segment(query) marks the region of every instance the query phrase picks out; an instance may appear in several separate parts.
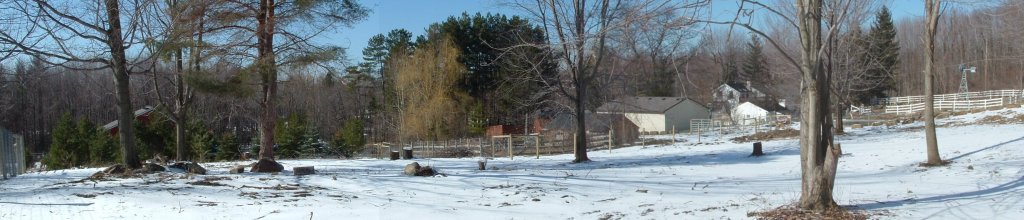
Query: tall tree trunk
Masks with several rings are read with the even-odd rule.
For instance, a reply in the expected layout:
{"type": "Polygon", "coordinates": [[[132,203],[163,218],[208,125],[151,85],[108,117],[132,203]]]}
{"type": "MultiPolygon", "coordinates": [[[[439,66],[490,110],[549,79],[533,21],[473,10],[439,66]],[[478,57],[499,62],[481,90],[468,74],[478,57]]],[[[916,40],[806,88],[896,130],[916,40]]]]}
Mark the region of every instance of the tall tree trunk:
{"type": "Polygon", "coordinates": [[[182,74],[184,73],[182,57],[183,57],[183,52],[181,48],[177,48],[175,53],[176,61],[176,74],[175,79],[176,83],[175,104],[172,117],[175,124],[175,134],[176,156],[176,160],[181,161],[188,160],[188,149],[185,142],[186,137],[187,115],[185,103],[185,86],[182,74]]]}
{"type": "Polygon", "coordinates": [[[838,207],[832,196],[832,191],[839,152],[838,147],[832,147],[832,131],[829,95],[829,79],[825,73],[819,52],[821,48],[821,30],[822,4],[821,0],[797,0],[800,37],[802,48],[802,61],[801,65],[802,79],[801,133],[800,137],[801,155],[801,195],[798,206],[802,209],[815,210],[824,210],[838,207]]]}
{"type": "Polygon", "coordinates": [[[932,165],[938,165],[942,163],[938,150],[935,124],[934,99],[934,70],[933,66],[934,58],[934,38],[937,28],[940,4],[940,0],[926,0],[927,23],[925,41],[924,78],[925,107],[924,112],[925,128],[927,147],[927,164],[932,165]]]}
{"type": "Polygon", "coordinates": [[[275,99],[276,99],[277,81],[276,57],[273,49],[274,21],[274,12],[275,4],[274,0],[261,0],[258,18],[257,36],[258,40],[258,52],[257,63],[262,82],[261,87],[262,95],[260,104],[262,112],[259,119],[260,131],[260,148],[259,157],[262,158],[274,159],[273,145],[275,144],[274,135],[277,117],[275,99]]]}
{"type": "Polygon", "coordinates": [[[114,75],[118,113],[118,126],[119,140],[122,146],[122,158],[127,167],[133,169],[141,167],[141,164],[137,154],[132,123],[134,120],[134,113],[131,105],[130,94],[129,76],[127,68],[126,58],[123,38],[121,32],[119,0],[106,0],[105,3],[107,18],[109,23],[109,28],[106,33],[107,37],[107,42],[112,57],[111,62],[111,67],[114,75]]]}
{"type": "Polygon", "coordinates": [[[845,109],[846,105],[841,101],[836,101],[835,118],[835,134],[842,134],[846,131],[844,131],[844,125],[843,118],[845,111],[846,113],[845,109]]]}
{"type": "Polygon", "coordinates": [[[585,115],[586,114],[585,105],[585,86],[583,84],[581,79],[577,79],[575,104],[576,124],[575,146],[574,163],[590,161],[587,155],[587,143],[585,115]]]}

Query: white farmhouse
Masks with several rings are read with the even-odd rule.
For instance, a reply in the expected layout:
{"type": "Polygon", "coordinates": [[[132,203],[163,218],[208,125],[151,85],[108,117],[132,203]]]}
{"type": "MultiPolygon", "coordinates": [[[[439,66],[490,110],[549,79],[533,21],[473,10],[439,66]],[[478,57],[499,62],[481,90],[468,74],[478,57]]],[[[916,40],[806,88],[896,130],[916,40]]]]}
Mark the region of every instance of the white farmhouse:
{"type": "Polygon", "coordinates": [[[788,113],[787,109],[779,103],[767,103],[763,102],[761,103],[745,102],[740,104],[731,110],[732,119],[736,125],[752,125],[756,123],[764,124],[769,122],[769,121],[774,115],[782,113],[783,114],[788,113]]]}
{"type": "Polygon", "coordinates": [[[751,85],[750,81],[746,81],[745,83],[726,83],[719,86],[714,92],[713,97],[714,102],[723,104],[724,109],[731,109],[748,100],[755,99],[762,99],[766,97],[766,94],[758,89],[751,85]]]}
{"type": "Polygon", "coordinates": [[[679,97],[627,97],[604,104],[597,109],[598,114],[622,114],[629,120],[635,124],[643,132],[647,132],[664,133],[673,131],[673,128],[677,132],[688,130],[691,119],[710,119],[710,112],[707,107],[687,98],[679,97]]]}

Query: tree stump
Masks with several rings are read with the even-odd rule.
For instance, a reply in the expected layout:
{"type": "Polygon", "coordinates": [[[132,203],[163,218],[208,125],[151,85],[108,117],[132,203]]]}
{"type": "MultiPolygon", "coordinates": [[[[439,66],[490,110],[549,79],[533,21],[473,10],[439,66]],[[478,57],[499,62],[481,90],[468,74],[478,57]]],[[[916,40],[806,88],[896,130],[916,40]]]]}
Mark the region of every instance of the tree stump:
{"type": "Polygon", "coordinates": [[[280,164],[268,158],[261,159],[251,167],[250,172],[259,173],[275,173],[283,171],[284,167],[280,164]]]}
{"type": "Polygon", "coordinates": [[[391,151],[390,154],[390,160],[398,160],[400,157],[400,153],[397,151],[391,151]]]}
{"type": "Polygon", "coordinates": [[[315,173],[314,167],[312,166],[304,166],[300,167],[294,167],[293,169],[294,175],[298,176],[303,175],[311,175],[315,173]]]}
{"type": "Polygon", "coordinates": [[[486,165],[487,161],[485,160],[479,160],[478,163],[478,170],[486,170],[486,165]]]}
{"type": "Polygon", "coordinates": [[[413,159],[413,149],[410,147],[405,147],[407,148],[403,148],[403,152],[402,159],[413,159]]]}
{"type": "Polygon", "coordinates": [[[753,156],[757,157],[762,156],[764,155],[762,147],[762,142],[756,142],[754,143],[753,144],[753,151],[751,155],[749,156],[753,156]]]}

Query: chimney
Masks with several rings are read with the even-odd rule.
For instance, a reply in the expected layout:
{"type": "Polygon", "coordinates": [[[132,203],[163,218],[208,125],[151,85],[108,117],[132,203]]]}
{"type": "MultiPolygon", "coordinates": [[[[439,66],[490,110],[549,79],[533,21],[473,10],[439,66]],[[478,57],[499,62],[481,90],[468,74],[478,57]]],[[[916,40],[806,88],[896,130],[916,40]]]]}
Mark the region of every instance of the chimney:
{"type": "Polygon", "coordinates": [[[786,100],[784,99],[778,99],[778,105],[784,108],[787,108],[786,104],[786,100]]]}

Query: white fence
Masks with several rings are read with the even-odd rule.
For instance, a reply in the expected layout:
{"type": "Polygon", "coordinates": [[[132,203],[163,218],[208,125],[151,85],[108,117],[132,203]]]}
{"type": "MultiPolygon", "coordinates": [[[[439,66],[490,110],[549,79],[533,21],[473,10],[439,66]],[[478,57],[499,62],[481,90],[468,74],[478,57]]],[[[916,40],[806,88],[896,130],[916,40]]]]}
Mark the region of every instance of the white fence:
{"type": "Polygon", "coordinates": [[[13,134],[6,129],[0,128],[0,176],[5,179],[24,173],[26,168],[25,155],[25,150],[23,138],[19,135],[13,134]]]}
{"type": "Polygon", "coordinates": [[[713,127],[713,123],[712,119],[691,119],[690,124],[690,132],[706,132],[710,131],[713,127]]]}
{"type": "MultiPolygon", "coordinates": [[[[965,95],[960,93],[934,95],[934,99],[936,102],[943,101],[968,100],[979,99],[985,99],[1006,98],[1008,102],[1015,103],[1024,98],[1024,90],[990,90],[992,91],[970,92],[965,95]]],[[[902,97],[898,97],[884,98],[879,100],[879,103],[887,106],[892,105],[903,105],[919,103],[924,103],[924,96],[904,96],[902,97]]]]}
{"type": "MultiPolygon", "coordinates": [[[[956,110],[979,109],[989,108],[1002,106],[1007,103],[1007,98],[993,98],[991,99],[969,100],[962,100],[958,101],[952,100],[935,100],[934,105],[934,109],[945,110],[956,110]]],[[[904,114],[908,114],[924,110],[925,106],[925,103],[921,102],[919,103],[915,103],[900,105],[889,105],[885,106],[885,113],[904,114]]]]}

